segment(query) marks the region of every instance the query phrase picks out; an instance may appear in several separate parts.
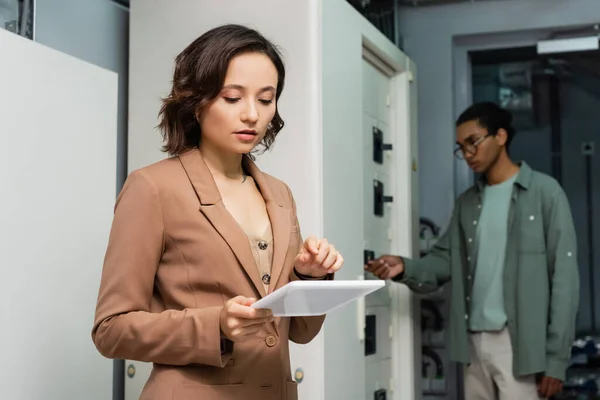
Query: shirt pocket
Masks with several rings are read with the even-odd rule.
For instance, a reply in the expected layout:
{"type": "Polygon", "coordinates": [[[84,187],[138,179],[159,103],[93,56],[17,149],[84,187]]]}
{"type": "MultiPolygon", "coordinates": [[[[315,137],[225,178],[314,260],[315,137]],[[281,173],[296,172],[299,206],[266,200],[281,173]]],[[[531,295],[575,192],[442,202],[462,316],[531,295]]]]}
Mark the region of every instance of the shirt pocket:
{"type": "MultiPolygon", "coordinates": [[[[545,234],[543,221],[541,212],[528,209],[524,209],[516,216],[519,229],[518,228],[517,246],[519,253],[531,253],[542,254],[546,252],[545,234]]],[[[511,239],[509,235],[509,243],[511,239]]]]}

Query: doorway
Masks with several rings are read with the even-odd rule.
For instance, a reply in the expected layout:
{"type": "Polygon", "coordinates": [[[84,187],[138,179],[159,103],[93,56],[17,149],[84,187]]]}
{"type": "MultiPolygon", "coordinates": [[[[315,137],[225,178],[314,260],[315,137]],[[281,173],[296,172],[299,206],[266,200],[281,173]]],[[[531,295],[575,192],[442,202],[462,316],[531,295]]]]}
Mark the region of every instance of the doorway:
{"type": "MultiPolygon", "coordinates": [[[[600,273],[597,269],[600,264],[600,218],[600,161],[594,145],[600,143],[600,52],[576,52],[560,54],[538,55],[535,45],[515,48],[474,51],[470,51],[472,102],[492,101],[511,111],[517,134],[510,146],[510,154],[513,159],[526,161],[533,169],[554,177],[564,188],[570,203],[578,241],[581,294],[576,326],[577,337],[597,336],[600,331],[600,292],[596,293],[595,289],[600,283],[600,273]]],[[[568,375],[572,378],[567,384],[567,390],[578,391],[576,382],[587,382],[582,376],[594,376],[599,371],[590,362],[591,358],[587,357],[582,363],[571,368],[568,375]]],[[[589,386],[587,392],[596,394],[597,389],[589,386]]]]}

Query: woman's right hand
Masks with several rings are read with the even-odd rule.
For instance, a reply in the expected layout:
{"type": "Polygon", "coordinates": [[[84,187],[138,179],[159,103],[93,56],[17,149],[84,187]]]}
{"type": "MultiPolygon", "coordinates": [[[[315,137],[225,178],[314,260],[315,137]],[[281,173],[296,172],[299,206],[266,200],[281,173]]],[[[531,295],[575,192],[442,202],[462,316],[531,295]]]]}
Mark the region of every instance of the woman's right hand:
{"type": "Polygon", "coordinates": [[[260,331],[266,323],[273,321],[274,317],[271,311],[266,309],[254,309],[249,306],[257,301],[256,299],[237,296],[226,303],[220,313],[220,326],[222,335],[233,342],[246,340],[260,331]]]}

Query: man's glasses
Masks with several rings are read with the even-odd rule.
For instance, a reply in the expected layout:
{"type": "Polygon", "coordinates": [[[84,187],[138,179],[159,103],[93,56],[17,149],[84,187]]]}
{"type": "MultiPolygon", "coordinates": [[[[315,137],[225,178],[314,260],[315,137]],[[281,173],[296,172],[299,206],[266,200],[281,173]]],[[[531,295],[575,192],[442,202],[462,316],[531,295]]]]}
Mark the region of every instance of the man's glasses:
{"type": "Polygon", "coordinates": [[[476,155],[478,146],[490,135],[488,134],[476,140],[472,143],[465,143],[464,145],[460,145],[455,149],[454,154],[458,159],[463,160],[465,159],[465,155],[468,154],[472,156],[476,155]]]}

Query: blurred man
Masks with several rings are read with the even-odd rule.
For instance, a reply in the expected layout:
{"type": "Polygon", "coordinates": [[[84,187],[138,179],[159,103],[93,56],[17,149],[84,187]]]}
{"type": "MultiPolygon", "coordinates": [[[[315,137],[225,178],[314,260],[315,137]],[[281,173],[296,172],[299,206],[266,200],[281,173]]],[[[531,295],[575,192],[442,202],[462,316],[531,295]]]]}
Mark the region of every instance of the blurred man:
{"type": "Polygon", "coordinates": [[[526,400],[551,397],[561,391],[573,341],[579,291],[576,238],[568,200],[560,185],[551,177],[533,170],[524,162],[514,163],[508,155],[508,147],[515,134],[511,114],[492,103],[480,103],[472,106],[459,117],[456,124],[456,156],[465,160],[473,171],[481,174],[481,179],[458,198],[448,230],[425,258],[418,260],[386,255],[370,262],[365,268],[380,278],[403,283],[419,293],[431,293],[450,280],[452,285],[449,331],[449,349],[452,360],[465,364],[465,392],[467,400],[526,400]]]}

